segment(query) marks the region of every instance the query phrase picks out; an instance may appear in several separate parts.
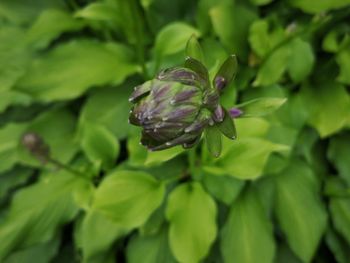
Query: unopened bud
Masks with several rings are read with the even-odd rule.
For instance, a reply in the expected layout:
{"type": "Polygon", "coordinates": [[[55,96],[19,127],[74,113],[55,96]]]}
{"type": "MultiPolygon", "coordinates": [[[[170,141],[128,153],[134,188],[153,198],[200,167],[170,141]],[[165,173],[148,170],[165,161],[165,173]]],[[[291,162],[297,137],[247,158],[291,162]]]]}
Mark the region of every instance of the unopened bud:
{"type": "Polygon", "coordinates": [[[24,134],[21,141],[23,146],[36,158],[43,164],[47,163],[47,162],[50,158],[50,149],[48,145],[45,142],[42,137],[35,133],[28,133],[24,134]]]}

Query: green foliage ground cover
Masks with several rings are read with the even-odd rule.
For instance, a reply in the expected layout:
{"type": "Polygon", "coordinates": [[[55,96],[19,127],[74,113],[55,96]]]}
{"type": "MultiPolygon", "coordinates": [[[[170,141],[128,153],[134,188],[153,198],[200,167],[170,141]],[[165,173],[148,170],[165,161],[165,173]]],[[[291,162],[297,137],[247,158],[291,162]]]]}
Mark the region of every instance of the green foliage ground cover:
{"type": "Polygon", "coordinates": [[[74,0],[1,0],[0,5],[0,263],[67,262],[193,263],[200,262],[268,263],[305,262],[350,263],[350,0],[176,0],[106,0],[102,1],[74,0]],[[139,145],[140,130],[127,124],[130,107],[128,99],[133,87],[153,77],[159,69],[182,64],[186,42],[193,33],[200,39],[210,74],[214,74],[224,59],[231,53],[238,55],[239,67],[236,79],[221,100],[226,107],[260,97],[286,98],[287,102],[273,115],[236,119],[238,140],[224,141],[222,156],[216,160],[202,147],[188,151],[178,148],[151,153],[139,145]],[[48,164],[44,166],[24,149],[19,140],[26,131],[41,135],[50,147],[52,158],[69,167],[73,172],[48,164]]]}

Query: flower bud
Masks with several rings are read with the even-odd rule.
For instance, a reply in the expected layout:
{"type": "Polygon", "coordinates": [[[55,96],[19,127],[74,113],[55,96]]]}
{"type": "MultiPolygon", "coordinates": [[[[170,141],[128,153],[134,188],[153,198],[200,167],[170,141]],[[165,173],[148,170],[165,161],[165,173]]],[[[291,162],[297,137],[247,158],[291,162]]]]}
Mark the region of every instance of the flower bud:
{"type": "Polygon", "coordinates": [[[21,142],[24,147],[36,158],[43,164],[47,163],[50,158],[50,151],[49,147],[39,135],[35,133],[27,133],[23,135],[21,142]]]}

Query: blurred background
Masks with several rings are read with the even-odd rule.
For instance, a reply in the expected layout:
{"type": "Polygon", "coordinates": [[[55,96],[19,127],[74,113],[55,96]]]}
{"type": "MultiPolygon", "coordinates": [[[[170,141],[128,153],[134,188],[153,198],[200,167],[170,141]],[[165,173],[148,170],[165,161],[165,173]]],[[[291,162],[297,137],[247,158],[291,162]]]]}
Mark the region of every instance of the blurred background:
{"type": "Polygon", "coordinates": [[[0,0],[0,262],[10,263],[81,262],[97,263],[122,262],[140,263],[203,262],[266,263],[329,262],[350,263],[350,0],[120,0],[0,0]],[[234,141],[225,140],[222,157],[213,159],[201,145],[192,153],[177,147],[161,152],[149,153],[139,143],[141,130],[127,123],[130,107],[128,98],[135,86],[155,77],[158,70],[184,64],[186,42],[193,34],[197,37],[202,47],[207,67],[211,77],[229,54],[236,54],[239,66],[235,81],[228,87],[221,103],[228,108],[251,99],[269,97],[289,99],[282,107],[272,114],[236,120],[238,139],[234,141]]]}

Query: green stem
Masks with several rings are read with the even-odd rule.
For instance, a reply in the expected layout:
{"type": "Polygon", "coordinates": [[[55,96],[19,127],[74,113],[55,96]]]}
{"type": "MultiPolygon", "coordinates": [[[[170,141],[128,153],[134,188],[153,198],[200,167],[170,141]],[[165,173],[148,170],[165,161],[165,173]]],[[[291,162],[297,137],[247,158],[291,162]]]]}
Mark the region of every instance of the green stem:
{"type": "Polygon", "coordinates": [[[70,173],[78,176],[86,178],[85,177],[85,176],[81,173],[64,164],[59,161],[55,159],[50,158],[48,161],[48,162],[53,164],[54,165],[58,168],[66,171],[70,173]]]}
{"type": "Polygon", "coordinates": [[[191,175],[194,180],[199,181],[201,180],[201,174],[199,168],[198,168],[196,163],[197,159],[197,156],[196,151],[197,147],[194,147],[188,151],[188,155],[189,171],[191,175]]]}

